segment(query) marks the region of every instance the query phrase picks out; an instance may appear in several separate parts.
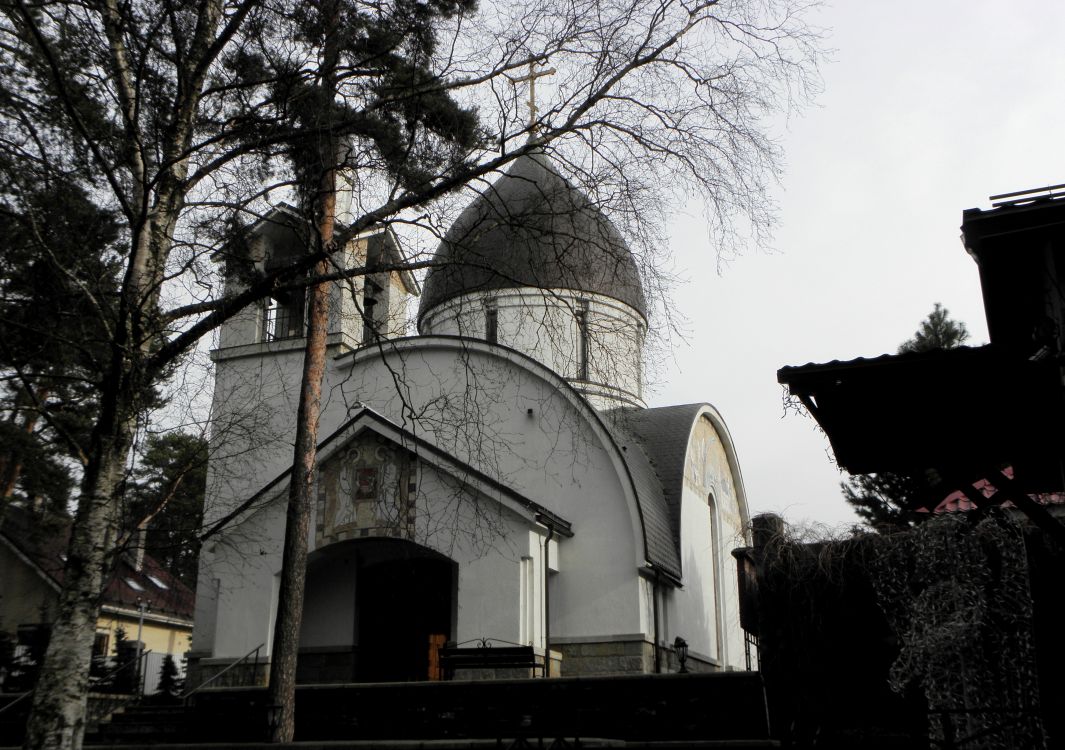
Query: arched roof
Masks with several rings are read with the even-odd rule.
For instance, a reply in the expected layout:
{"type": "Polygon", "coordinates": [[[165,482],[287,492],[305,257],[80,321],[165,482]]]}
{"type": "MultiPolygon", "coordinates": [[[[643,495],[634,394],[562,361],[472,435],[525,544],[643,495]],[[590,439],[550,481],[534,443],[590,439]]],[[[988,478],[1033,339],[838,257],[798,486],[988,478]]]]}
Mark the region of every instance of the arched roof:
{"type": "Polygon", "coordinates": [[[430,310],[444,302],[472,292],[524,287],[573,290],[604,295],[628,304],[646,318],[647,307],[634,258],[617,229],[590,200],[555,171],[544,153],[529,153],[515,160],[505,174],[466,208],[444,238],[436,253],[437,264],[427,274],[418,314],[419,322],[430,310]]]}
{"type": "Polygon", "coordinates": [[[633,434],[642,446],[660,482],[664,505],[667,509],[673,544],[680,545],[680,507],[683,490],[685,464],[692,432],[697,419],[703,416],[708,418],[721,439],[735,483],[736,498],[745,527],[749,519],[745,492],[734,447],[726,427],[719,414],[708,403],[696,403],[646,409],[624,409],[614,412],[616,422],[633,434]]]}

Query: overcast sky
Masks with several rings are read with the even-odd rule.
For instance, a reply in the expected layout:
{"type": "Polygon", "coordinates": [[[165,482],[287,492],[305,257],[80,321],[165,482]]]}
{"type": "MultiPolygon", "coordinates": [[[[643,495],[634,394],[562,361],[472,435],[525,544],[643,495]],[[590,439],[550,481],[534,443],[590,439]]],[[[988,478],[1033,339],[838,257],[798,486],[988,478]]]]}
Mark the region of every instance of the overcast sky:
{"type": "Polygon", "coordinates": [[[778,367],[892,353],[939,301],[970,328],[972,345],[987,342],[977,269],[959,241],[962,210],[989,207],[988,195],[1065,182],[1062,129],[1065,125],[1065,1],[1022,0],[1016,3],[931,0],[884,3],[850,1],[823,8],[813,18],[828,31],[832,59],[823,67],[824,89],[815,106],[787,124],[781,138],[787,166],[777,198],[780,208],[774,255],[751,251],[717,272],[697,220],[677,222],[672,249],[688,283],[675,291],[676,305],[689,321],[689,343],[678,342],[651,406],[709,400],[723,413],[736,443],[752,512],[781,511],[789,521],[847,525],[857,520],[842,499],[828,444],[811,419],[782,412],[778,367]]]}

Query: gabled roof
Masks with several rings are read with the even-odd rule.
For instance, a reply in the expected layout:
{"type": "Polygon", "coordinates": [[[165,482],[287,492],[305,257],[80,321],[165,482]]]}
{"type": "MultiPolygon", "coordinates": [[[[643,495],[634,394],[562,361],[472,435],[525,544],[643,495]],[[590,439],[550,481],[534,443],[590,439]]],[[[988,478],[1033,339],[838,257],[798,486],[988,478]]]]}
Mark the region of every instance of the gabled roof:
{"type": "MultiPolygon", "coordinates": [[[[191,589],[168,572],[150,555],[144,554],[139,570],[127,553],[116,554],[101,599],[101,606],[135,610],[139,599],[148,603],[153,613],[192,621],[195,596],[191,589]]],[[[71,520],[53,515],[45,516],[38,515],[18,505],[8,505],[0,522],[0,541],[11,548],[58,592],[63,583],[66,553],[71,531],[71,520]]]]}
{"type": "MultiPolygon", "coordinates": [[[[367,430],[371,430],[462,482],[466,486],[482,494],[499,500],[565,536],[573,536],[571,523],[514,489],[469,464],[455,458],[435,445],[368,407],[362,405],[351,418],[318,444],[317,459],[319,465],[327,461],[353,438],[367,430]]],[[[291,467],[279,474],[255,494],[217,522],[206,532],[205,537],[217,533],[235,518],[275,496],[286,486],[291,473],[291,467]]]]}

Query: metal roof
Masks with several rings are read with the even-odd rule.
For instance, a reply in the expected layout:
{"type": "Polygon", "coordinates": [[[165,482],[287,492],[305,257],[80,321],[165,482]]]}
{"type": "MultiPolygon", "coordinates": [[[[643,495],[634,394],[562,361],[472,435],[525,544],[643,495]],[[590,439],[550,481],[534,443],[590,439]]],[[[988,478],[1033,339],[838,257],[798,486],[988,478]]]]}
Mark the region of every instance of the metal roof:
{"type": "Polygon", "coordinates": [[[528,153],[515,160],[506,173],[466,208],[444,238],[436,253],[436,265],[427,273],[418,316],[419,321],[435,306],[470,292],[525,287],[574,290],[605,295],[627,304],[646,317],[647,307],[635,260],[617,229],[591,201],[556,172],[543,153],[528,153]]]}
{"type": "Polygon", "coordinates": [[[780,368],[777,379],[806,406],[828,436],[839,465],[852,473],[896,472],[914,474],[930,469],[979,475],[989,467],[1012,464],[1028,493],[1061,490],[1060,459],[1065,442],[1059,428],[1065,416],[1058,365],[1051,360],[1035,361],[1021,359],[994,345],[881,356],[877,358],[780,368]]]}
{"type": "Polygon", "coordinates": [[[680,576],[680,508],[684,477],[684,469],[692,427],[706,404],[697,403],[649,409],[620,409],[612,412],[612,425],[618,441],[625,449],[625,455],[637,487],[643,516],[649,557],[651,562],[676,571],[680,576]]]}

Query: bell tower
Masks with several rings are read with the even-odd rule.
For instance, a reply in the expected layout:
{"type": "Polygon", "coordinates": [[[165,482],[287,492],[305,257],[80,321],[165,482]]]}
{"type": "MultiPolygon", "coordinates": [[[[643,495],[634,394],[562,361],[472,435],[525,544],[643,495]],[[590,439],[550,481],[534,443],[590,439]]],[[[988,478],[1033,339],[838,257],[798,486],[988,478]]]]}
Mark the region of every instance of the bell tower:
{"type": "MultiPolygon", "coordinates": [[[[227,485],[220,496],[245,497],[262,477],[281,470],[291,457],[291,436],[299,390],[306,330],[306,289],[289,284],[269,298],[249,306],[220,326],[217,348],[210,353],[215,366],[212,441],[224,456],[212,461],[209,488],[222,481],[227,485]]],[[[395,234],[389,228],[377,228],[355,235],[337,224],[338,248],[334,256],[335,268],[361,271],[350,278],[332,282],[327,343],[332,356],[407,334],[408,302],[419,290],[410,272],[390,270],[402,265],[403,254],[395,234]]],[[[280,203],[250,228],[246,255],[239,270],[234,263],[225,271],[225,294],[234,295],[246,288],[249,278],[283,267],[305,253],[310,241],[310,228],[293,207],[280,203]]]]}

